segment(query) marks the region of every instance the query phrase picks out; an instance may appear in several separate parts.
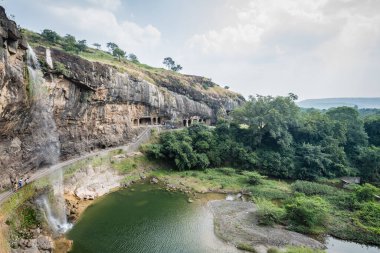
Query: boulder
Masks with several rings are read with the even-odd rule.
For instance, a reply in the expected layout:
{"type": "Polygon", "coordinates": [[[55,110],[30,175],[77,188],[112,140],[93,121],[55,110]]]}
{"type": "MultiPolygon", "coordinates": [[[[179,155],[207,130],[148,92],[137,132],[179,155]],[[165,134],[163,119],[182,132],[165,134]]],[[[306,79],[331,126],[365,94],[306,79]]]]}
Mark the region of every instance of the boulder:
{"type": "Polygon", "coordinates": [[[54,242],[51,237],[40,235],[37,239],[37,245],[38,249],[48,251],[52,251],[54,248],[54,242]]]}
{"type": "Polygon", "coordinates": [[[154,177],[149,181],[153,184],[156,184],[160,181],[155,177],[154,177]]]}

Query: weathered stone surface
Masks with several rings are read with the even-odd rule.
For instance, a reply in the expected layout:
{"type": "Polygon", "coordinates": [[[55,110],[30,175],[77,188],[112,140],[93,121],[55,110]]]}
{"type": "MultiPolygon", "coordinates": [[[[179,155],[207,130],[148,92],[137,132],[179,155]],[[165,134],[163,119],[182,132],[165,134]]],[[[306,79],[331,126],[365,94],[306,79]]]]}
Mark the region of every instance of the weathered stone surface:
{"type": "Polygon", "coordinates": [[[48,251],[52,251],[54,248],[54,242],[51,237],[40,235],[37,239],[37,245],[38,249],[48,251]]]}

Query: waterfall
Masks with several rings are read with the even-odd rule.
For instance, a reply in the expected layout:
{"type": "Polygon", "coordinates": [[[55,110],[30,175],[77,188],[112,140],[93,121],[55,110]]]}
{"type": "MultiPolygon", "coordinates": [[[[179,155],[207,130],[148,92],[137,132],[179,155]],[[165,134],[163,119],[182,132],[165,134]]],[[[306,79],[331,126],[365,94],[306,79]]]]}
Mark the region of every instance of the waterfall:
{"type": "MultiPolygon", "coordinates": [[[[31,110],[34,128],[33,137],[37,141],[33,142],[38,144],[36,148],[38,157],[42,160],[41,164],[48,164],[53,165],[58,162],[60,154],[60,146],[58,133],[53,114],[53,102],[49,94],[49,87],[45,81],[36,55],[32,48],[28,45],[27,57],[27,61],[29,77],[29,90],[31,101],[32,101],[31,110]]],[[[43,209],[49,224],[54,231],[60,233],[66,232],[71,226],[67,221],[66,210],[66,206],[64,197],[63,172],[60,170],[50,176],[50,181],[53,188],[53,198],[47,198],[46,196],[40,201],[40,205],[43,209]]]]}
{"type": "Polygon", "coordinates": [[[47,48],[46,51],[46,62],[50,68],[51,69],[53,69],[53,62],[52,60],[50,48],[47,48]]]}

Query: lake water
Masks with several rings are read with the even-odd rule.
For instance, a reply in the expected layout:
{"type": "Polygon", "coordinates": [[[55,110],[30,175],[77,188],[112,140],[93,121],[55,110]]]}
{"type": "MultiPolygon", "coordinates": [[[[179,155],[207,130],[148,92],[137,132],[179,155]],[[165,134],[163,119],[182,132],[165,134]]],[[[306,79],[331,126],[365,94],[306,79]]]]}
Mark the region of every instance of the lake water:
{"type": "Polygon", "coordinates": [[[380,248],[371,246],[367,246],[351,242],[340,240],[330,237],[329,237],[326,242],[327,246],[327,253],[380,253],[380,248]]]}
{"type": "MultiPolygon", "coordinates": [[[[79,221],[69,233],[68,238],[74,240],[72,253],[205,253],[235,253],[242,252],[220,240],[214,235],[212,215],[205,206],[205,202],[199,201],[188,203],[185,195],[181,193],[170,193],[153,185],[141,184],[133,187],[133,191],[129,189],[111,193],[95,203],[86,210],[79,221]]],[[[328,238],[327,243],[327,253],[380,253],[380,249],[376,247],[367,247],[359,244],[328,238]]]]}
{"type": "Polygon", "coordinates": [[[72,252],[77,253],[141,253],[207,253],[211,252],[230,253],[242,252],[234,247],[223,242],[214,235],[212,215],[200,201],[188,204],[186,195],[179,193],[171,193],[151,185],[138,185],[133,187],[134,191],[128,190],[122,190],[108,195],[87,209],[79,221],[69,233],[68,238],[74,240],[72,252]]]}

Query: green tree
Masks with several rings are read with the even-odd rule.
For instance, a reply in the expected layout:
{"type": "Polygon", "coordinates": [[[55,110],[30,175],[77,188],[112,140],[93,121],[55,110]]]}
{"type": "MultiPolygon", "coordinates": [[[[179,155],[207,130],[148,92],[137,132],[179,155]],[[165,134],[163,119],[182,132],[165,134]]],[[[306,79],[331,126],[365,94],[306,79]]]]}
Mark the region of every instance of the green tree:
{"type": "Polygon", "coordinates": [[[119,48],[115,48],[113,51],[113,56],[118,57],[119,60],[121,60],[121,58],[124,58],[126,54],[126,52],[119,48]]]}
{"type": "Polygon", "coordinates": [[[174,60],[170,57],[166,57],[165,59],[164,57],[163,63],[167,68],[171,70],[176,72],[182,70],[182,66],[178,64],[176,64],[174,60]]]}
{"type": "Polygon", "coordinates": [[[128,60],[129,60],[135,63],[139,63],[139,61],[136,55],[132,53],[128,55],[128,60]]]}
{"type": "Polygon", "coordinates": [[[171,69],[175,64],[174,60],[170,57],[166,57],[165,59],[164,57],[163,64],[169,69],[171,69]]]}
{"type": "Polygon", "coordinates": [[[101,44],[97,43],[93,43],[93,46],[97,48],[99,51],[101,47],[101,44]]]}
{"type": "Polygon", "coordinates": [[[120,48],[119,47],[116,43],[110,42],[109,41],[106,45],[108,49],[109,49],[112,54],[113,54],[113,52],[116,48],[120,48]]]}
{"type": "Polygon", "coordinates": [[[333,120],[337,120],[338,121],[345,126],[346,130],[347,130],[346,135],[346,142],[344,146],[346,153],[355,160],[358,154],[360,146],[368,146],[368,137],[364,129],[364,125],[363,121],[359,116],[357,109],[350,107],[337,107],[339,108],[334,108],[327,111],[327,115],[333,120]]]}
{"type": "Polygon", "coordinates": [[[41,34],[42,37],[46,40],[52,43],[56,43],[61,40],[61,36],[60,38],[59,34],[52,30],[48,29],[44,29],[41,34]]]}
{"type": "Polygon", "coordinates": [[[359,169],[361,177],[368,182],[380,182],[380,147],[370,146],[372,147],[364,147],[360,149],[360,154],[358,160],[358,164],[360,164],[359,169]]]}
{"type": "Polygon", "coordinates": [[[369,142],[371,145],[380,146],[380,115],[372,115],[374,116],[366,117],[365,120],[364,125],[366,133],[367,133],[369,138],[369,142]]]}
{"type": "Polygon", "coordinates": [[[233,111],[232,116],[235,123],[239,125],[247,125],[250,136],[251,147],[266,146],[273,148],[279,147],[284,148],[290,147],[293,140],[289,130],[296,126],[299,115],[299,109],[294,102],[293,97],[281,97],[261,96],[253,97],[251,96],[247,102],[241,107],[233,111]]]}
{"type": "Polygon", "coordinates": [[[63,49],[66,51],[72,51],[78,53],[79,51],[78,47],[77,46],[76,38],[73,36],[69,34],[67,34],[63,39],[63,49]]]}
{"type": "Polygon", "coordinates": [[[86,50],[87,48],[87,41],[85,40],[79,40],[76,45],[77,48],[79,52],[82,52],[86,50]]]}

